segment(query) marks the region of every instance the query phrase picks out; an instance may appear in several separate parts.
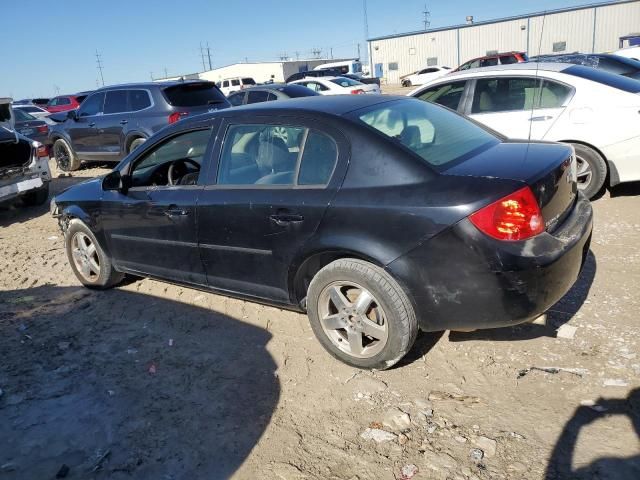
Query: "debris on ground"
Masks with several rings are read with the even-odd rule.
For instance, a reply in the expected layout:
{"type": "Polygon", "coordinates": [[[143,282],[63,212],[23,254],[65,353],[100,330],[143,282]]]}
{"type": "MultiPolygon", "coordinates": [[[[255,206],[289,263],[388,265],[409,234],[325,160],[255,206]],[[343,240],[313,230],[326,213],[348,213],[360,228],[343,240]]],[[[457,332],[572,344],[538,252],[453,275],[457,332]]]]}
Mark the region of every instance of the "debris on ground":
{"type": "Polygon", "coordinates": [[[622,379],[613,379],[609,378],[611,379],[605,379],[603,382],[603,386],[608,387],[627,387],[629,383],[622,379]]]}
{"type": "Polygon", "coordinates": [[[573,339],[578,328],[567,324],[564,324],[558,328],[556,332],[556,338],[569,339],[569,340],[573,339]]]}
{"type": "Polygon", "coordinates": [[[477,447],[483,451],[484,455],[488,458],[494,457],[496,453],[497,447],[497,441],[493,439],[484,436],[480,436],[472,439],[472,443],[477,447]]]}
{"type": "Polygon", "coordinates": [[[473,461],[478,462],[480,462],[484,457],[484,453],[481,449],[475,448],[470,450],[470,457],[473,461]]]}
{"type": "Polygon", "coordinates": [[[541,367],[533,366],[525,369],[521,369],[518,373],[518,379],[523,377],[532,371],[540,371],[545,373],[556,374],[563,372],[568,373],[575,375],[579,377],[589,374],[589,370],[581,368],[575,368],[553,367],[541,367]]]}
{"type": "Polygon", "coordinates": [[[382,421],[383,426],[395,431],[403,431],[409,429],[411,426],[411,420],[409,415],[396,407],[392,407],[386,412],[382,421]]]}
{"type": "Polygon", "coordinates": [[[409,480],[413,478],[419,471],[419,470],[417,466],[413,464],[409,464],[402,467],[400,474],[399,480],[409,480]]]}
{"type": "Polygon", "coordinates": [[[396,435],[390,432],[384,430],[373,428],[368,428],[359,436],[366,440],[373,440],[378,443],[388,442],[396,439],[396,435]]]}

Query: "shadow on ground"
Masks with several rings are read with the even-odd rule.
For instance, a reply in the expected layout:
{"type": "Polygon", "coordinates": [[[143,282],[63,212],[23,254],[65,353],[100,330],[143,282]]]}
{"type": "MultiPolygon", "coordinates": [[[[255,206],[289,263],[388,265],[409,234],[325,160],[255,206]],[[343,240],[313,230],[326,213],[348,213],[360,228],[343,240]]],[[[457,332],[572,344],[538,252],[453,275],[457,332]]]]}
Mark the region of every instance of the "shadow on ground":
{"type": "MultiPolygon", "coordinates": [[[[581,465],[575,471],[572,467],[579,434],[583,428],[600,419],[604,419],[613,415],[621,415],[628,416],[640,442],[640,387],[631,392],[627,398],[617,399],[600,399],[596,401],[596,408],[583,406],[577,408],[573,416],[565,426],[554,448],[545,476],[546,480],[614,479],[619,480],[636,480],[640,478],[640,454],[628,458],[610,457],[600,458],[587,465],[581,465]]],[[[592,441],[598,442],[597,438],[592,441]]]]}
{"type": "Polygon", "coordinates": [[[549,309],[547,313],[547,325],[524,324],[506,328],[479,330],[471,332],[450,332],[449,340],[454,342],[472,340],[507,341],[527,340],[542,337],[556,337],[556,329],[572,319],[587,299],[597,271],[597,263],[593,252],[589,251],[582,270],[576,282],[563,298],[549,309]]]}
{"type": "Polygon", "coordinates": [[[148,295],[118,290],[96,292],[81,288],[44,286],[31,289],[0,292],[0,389],[0,462],[2,479],[54,478],[64,464],[70,468],[68,478],[163,479],[227,478],[243,463],[269,423],[278,401],[280,388],[275,372],[277,366],[265,347],[272,336],[266,331],[211,310],[148,295]]]}

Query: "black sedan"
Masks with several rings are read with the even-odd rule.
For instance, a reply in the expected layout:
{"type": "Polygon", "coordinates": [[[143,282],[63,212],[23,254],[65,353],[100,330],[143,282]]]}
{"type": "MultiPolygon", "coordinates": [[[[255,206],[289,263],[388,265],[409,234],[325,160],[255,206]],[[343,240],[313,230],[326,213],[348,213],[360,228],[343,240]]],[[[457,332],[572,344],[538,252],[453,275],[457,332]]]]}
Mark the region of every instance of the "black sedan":
{"type": "Polygon", "coordinates": [[[228,96],[228,100],[233,106],[237,106],[249,104],[260,103],[270,101],[320,95],[307,87],[299,85],[277,84],[267,84],[248,88],[240,91],[234,92],[228,96]]]}
{"type": "Polygon", "coordinates": [[[127,157],[108,175],[70,188],[55,198],[50,208],[62,227],[70,265],[80,282],[89,287],[106,288],[118,284],[126,273],[152,277],[306,312],[317,338],[332,355],[356,367],[382,369],[392,366],[410,350],[419,329],[426,331],[491,328],[535,320],[567,292],[579,275],[591,242],[592,218],[591,204],[577,191],[574,150],[562,144],[509,142],[446,108],[409,98],[362,95],[308,98],[257,104],[185,119],[155,135],[127,157]]]}
{"type": "Polygon", "coordinates": [[[15,120],[15,129],[24,136],[41,143],[47,146],[50,142],[48,138],[49,132],[49,124],[45,120],[36,118],[28,113],[17,108],[12,109],[15,120]]]}

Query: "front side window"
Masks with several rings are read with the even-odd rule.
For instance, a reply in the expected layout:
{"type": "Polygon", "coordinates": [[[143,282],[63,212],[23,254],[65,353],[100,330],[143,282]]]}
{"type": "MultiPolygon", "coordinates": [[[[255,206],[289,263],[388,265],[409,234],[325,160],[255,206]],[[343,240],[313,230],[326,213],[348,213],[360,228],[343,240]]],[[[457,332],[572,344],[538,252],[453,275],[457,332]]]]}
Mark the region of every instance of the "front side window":
{"type": "Polygon", "coordinates": [[[67,105],[71,104],[71,102],[69,98],[65,97],[62,97],[58,99],[58,105],[67,105]]]}
{"type": "Polygon", "coordinates": [[[91,95],[84,101],[80,108],[78,112],[80,117],[87,116],[92,116],[97,115],[103,112],[103,105],[105,96],[105,92],[100,92],[91,95]]]}
{"type": "Polygon", "coordinates": [[[435,86],[426,90],[418,96],[419,99],[442,105],[457,111],[465,89],[466,81],[460,81],[451,83],[435,86]]]}
{"type": "Polygon", "coordinates": [[[389,102],[353,112],[350,116],[374,129],[391,140],[408,148],[437,170],[446,169],[476,153],[499,143],[499,139],[484,129],[455,113],[427,102],[409,99],[389,102]]]}
{"type": "Polygon", "coordinates": [[[269,96],[269,92],[263,91],[249,91],[248,94],[247,98],[247,102],[248,104],[265,102],[268,101],[269,96]]]}
{"type": "Polygon", "coordinates": [[[211,134],[211,129],[182,133],[170,138],[147,152],[134,163],[132,174],[132,186],[162,186],[171,184],[176,185],[196,185],[203,159],[211,134]]]}
{"type": "Polygon", "coordinates": [[[334,141],[324,133],[298,126],[266,125],[233,125],[228,128],[220,161],[217,184],[224,185],[323,185],[328,182],[337,162],[337,147],[334,141]]]}
{"type": "Polygon", "coordinates": [[[123,113],[128,111],[127,92],[126,90],[114,90],[106,92],[106,96],[104,108],[104,113],[107,114],[123,113]]]}
{"type": "Polygon", "coordinates": [[[231,80],[231,85],[234,86],[240,86],[240,80],[236,79],[232,79],[234,80],[231,80]]]}

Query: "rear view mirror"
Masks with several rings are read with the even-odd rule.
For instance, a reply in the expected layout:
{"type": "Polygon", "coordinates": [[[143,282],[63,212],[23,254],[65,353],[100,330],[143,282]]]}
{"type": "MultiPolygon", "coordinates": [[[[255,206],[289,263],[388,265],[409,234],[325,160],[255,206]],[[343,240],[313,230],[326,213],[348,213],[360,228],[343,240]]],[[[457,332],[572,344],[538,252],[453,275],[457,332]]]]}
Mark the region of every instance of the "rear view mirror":
{"type": "Polygon", "coordinates": [[[75,121],[78,119],[78,115],[76,110],[69,110],[67,114],[67,118],[75,121]]]}
{"type": "Polygon", "coordinates": [[[121,175],[120,170],[114,170],[108,174],[103,178],[102,185],[102,189],[105,191],[120,191],[121,193],[126,194],[130,186],[130,177],[127,175],[121,175]]]}

